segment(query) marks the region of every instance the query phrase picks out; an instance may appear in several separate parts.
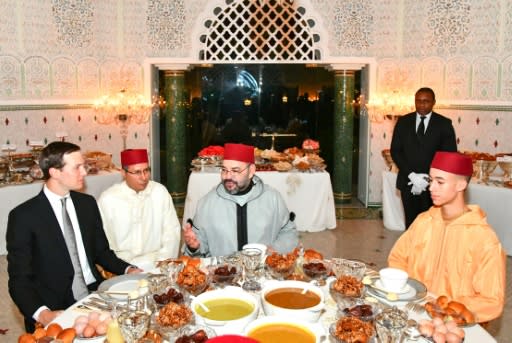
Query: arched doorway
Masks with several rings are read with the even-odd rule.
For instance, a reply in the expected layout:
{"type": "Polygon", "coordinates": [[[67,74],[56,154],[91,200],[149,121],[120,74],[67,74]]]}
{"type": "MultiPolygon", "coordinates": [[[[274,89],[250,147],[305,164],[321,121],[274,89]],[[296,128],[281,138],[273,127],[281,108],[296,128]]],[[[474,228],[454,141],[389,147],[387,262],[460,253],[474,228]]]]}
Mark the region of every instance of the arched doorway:
{"type": "MultiPolygon", "coordinates": [[[[285,2],[271,0],[263,2],[246,0],[242,1],[225,0],[225,6],[215,6],[203,21],[203,29],[198,34],[197,45],[192,53],[198,59],[175,59],[169,58],[147,59],[146,64],[147,85],[152,89],[157,89],[159,82],[159,71],[166,70],[163,75],[168,103],[167,113],[170,125],[166,128],[168,140],[165,159],[181,170],[186,170],[190,161],[186,159],[183,144],[185,132],[180,132],[179,126],[185,126],[185,109],[183,108],[185,71],[196,66],[236,63],[241,65],[258,64],[296,64],[320,66],[329,69],[334,75],[334,123],[333,127],[334,137],[332,178],[335,197],[338,202],[344,202],[352,198],[353,110],[355,71],[362,70],[360,81],[362,91],[367,97],[370,91],[370,73],[374,71],[369,66],[375,63],[371,58],[348,58],[332,60],[323,57],[327,50],[327,46],[321,36],[318,23],[304,6],[292,6],[285,2]]],[[[167,169],[167,177],[175,184],[167,184],[174,198],[185,198],[185,177],[182,171],[171,173],[167,169]]],[[[367,158],[366,166],[359,170],[359,186],[367,187],[367,158]],[[363,168],[363,180],[360,179],[363,168]]],[[[158,129],[152,128],[153,152],[159,145],[155,138],[159,136],[158,129]]]]}

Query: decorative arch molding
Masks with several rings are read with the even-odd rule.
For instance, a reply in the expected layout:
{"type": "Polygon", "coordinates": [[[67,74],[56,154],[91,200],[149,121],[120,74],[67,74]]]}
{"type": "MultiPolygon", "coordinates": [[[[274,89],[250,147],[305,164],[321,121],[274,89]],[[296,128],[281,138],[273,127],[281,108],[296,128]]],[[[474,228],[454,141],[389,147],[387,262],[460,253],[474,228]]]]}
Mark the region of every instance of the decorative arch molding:
{"type": "Polygon", "coordinates": [[[198,56],[199,60],[207,62],[224,61],[316,61],[321,60],[322,56],[320,46],[321,36],[316,31],[317,21],[309,16],[305,7],[274,0],[262,2],[253,0],[225,0],[225,6],[216,6],[208,18],[203,21],[204,29],[199,38],[201,46],[198,56]]]}
{"type": "Polygon", "coordinates": [[[290,63],[317,61],[330,56],[326,37],[329,36],[323,21],[308,0],[294,0],[291,5],[288,1],[270,0],[265,1],[253,0],[213,0],[206,3],[204,9],[199,13],[192,30],[191,46],[192,50],[189,55],[192,59],[203,61],[203,63],[234,63],[250,61],[254,63],[265,63],[283,61],[290,63]]]}

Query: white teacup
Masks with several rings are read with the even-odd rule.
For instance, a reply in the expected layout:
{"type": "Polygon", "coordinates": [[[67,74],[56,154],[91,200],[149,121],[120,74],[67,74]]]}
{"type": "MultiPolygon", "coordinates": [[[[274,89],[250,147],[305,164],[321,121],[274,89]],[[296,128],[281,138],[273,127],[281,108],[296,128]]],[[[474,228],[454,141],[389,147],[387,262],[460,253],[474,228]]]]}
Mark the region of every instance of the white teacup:
{"type": "Polygon", "coordinates": [[[248,243],[243,246],[242,249],[250,248],[254,248],[258,249],[262,251],[261,258],[261,263],[263,263],[265,262],[267,246],[265,244],[257,243],[248,243]]]}
{"type": "Polygon", "coordinates": [[[379,271],[380,279],[383,288],[388,291],[393,292],[398,292],[404,289],[405,285],[407,284],[408,278],[408,273],[400,269],[394,268],[384,268],[379,271]]]}

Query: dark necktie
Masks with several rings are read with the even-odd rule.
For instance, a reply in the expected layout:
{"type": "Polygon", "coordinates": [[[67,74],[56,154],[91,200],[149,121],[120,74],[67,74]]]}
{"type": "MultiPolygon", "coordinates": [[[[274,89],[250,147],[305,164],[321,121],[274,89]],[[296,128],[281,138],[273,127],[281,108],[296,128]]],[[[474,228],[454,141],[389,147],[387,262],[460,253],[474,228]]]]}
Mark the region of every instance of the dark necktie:
{"type": "Polygon", "coordinates": [[[80,300],[88,295],[88,289],[85,281],[80,263],[76,241],[75,235],[69,215],[66,208],[66,203],[67,197],[61,198],[62,208],[63,229],[65,241],[70,255],[74,270],[74,276],[72,286],[73,295],[76,300],[80,300]]]}
{"type": "Polygon", "coordinates": [[[426,116],[422,115],[421,118],[421,120],[417,130],[417,136],[420,138],[424,137],[425,133],[425,123],[424,123],[426,116]]]}

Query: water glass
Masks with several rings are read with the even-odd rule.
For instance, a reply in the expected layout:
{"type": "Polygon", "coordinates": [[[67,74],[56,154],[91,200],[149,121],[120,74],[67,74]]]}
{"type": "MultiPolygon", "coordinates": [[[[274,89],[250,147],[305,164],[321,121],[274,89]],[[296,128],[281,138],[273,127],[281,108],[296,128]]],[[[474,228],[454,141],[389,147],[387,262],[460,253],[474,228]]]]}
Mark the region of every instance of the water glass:
{"type": "Polygon", "coordinates": [[[165,290],[168,285],[168,276],[164,274],[151,274],[147,277],[149,288],[149,290],[151,294],[159,294],[165,291],[165,290]]]}
{"type": "Polygon", "coordinates": [[[261,285],[257,280],[256,282],[255,272],[259,265],[261,260],[262,250],[255,248],[247,248],[242,250],[241,254],[242,256],[242,263],[244,267],[245,271],[245,281],[242,286],[243,289],[249,291],[257,291],[261,290],[261,285]]]}
{"type": "Polygon", "coordinates": [[[392,307],[384,310],[379,314],[375,317],[375,323],[377,334],[379,338],[380,342],[393,343],[401,343],[403,340],[404,333],[407,327],[408,316],[405,311],[400,310],[396,307],[392,307]]]}
{"type": "Polygon", "coordinates": [[[123,337],[127,343],[134,343],[138,340],[143,337],[148,329],[150,321],[150,314],[145,311],[135,311],[129,310],[121,313],[117,318],[119,325],[120,330],[123,337]]]}

